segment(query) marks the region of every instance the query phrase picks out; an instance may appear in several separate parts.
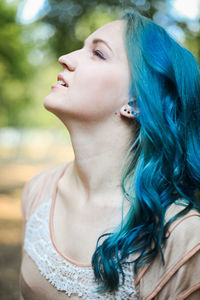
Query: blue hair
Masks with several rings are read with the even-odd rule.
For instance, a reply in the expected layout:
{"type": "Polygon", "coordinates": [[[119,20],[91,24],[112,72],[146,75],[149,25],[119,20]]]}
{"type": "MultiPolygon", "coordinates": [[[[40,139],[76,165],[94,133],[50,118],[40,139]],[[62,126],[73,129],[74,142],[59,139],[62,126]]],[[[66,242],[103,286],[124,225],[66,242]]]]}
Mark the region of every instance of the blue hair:
{"type": "Polygon", "coordinates": [[[133,9],[129,9],[122,17],[125,23],[124,39],[131,72],[130,97],[130,102],[134,111],[134,105],[131,100],[135,96],[139,113],[138,117],[132,120],[136,130],[136,138],[132,141],[128,152],[122,164],[121,186],[124,194],[123,200],[129,201],[130,209],[114,232],[101,235],[98,239],[96,249],[92,258],[92,262],[95,278],[98,283],[98,292],[113,292],[120,286],[120,273],[124,277],[123,266],[128,263],[133,264],[133,270],[136,274],[141,266],[153,261],[156,256],[160,255],[162,263],[165,264],[162,247],[165,243],[169,226],[173,221],[187,213],[192,209],[200,210],[200,205],[197,195],[200,185],[200,70],[198,62],[192,53],[178,43],[160,26],[133,9]],[[165,214],[168,207],[181,198],[184,202],[184,208],[165,224],[165,214]],[[130,254],[137,254],[136,259],[128,261],[130,254]]]}

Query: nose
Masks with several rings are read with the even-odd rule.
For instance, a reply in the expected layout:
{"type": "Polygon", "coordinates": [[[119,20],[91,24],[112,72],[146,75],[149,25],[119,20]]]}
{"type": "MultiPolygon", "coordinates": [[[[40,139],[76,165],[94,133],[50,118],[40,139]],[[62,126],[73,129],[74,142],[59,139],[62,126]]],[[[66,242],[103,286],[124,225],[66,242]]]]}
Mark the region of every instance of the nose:
{"type": "Polygon", "coordinates": [[[67,55],[63,55],[59,57],[58,62],[65,68],[66,68],[70,71],[75,71],[75,64],[72,60],[71,58],[70,60],[69,54],[65,54],[67,55]]]}

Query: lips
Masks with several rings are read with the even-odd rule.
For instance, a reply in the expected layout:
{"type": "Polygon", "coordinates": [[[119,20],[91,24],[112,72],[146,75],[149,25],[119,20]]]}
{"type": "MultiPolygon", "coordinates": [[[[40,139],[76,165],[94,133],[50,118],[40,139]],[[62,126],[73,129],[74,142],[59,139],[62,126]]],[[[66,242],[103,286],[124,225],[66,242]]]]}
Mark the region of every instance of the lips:
{"type": "Polygon", "coordinates": [[[58,82],[60,80],[62,80],[65,84],[67,88],[69,86],[67,81],[65,79],[60,73],[57,78],[58,82]]]}

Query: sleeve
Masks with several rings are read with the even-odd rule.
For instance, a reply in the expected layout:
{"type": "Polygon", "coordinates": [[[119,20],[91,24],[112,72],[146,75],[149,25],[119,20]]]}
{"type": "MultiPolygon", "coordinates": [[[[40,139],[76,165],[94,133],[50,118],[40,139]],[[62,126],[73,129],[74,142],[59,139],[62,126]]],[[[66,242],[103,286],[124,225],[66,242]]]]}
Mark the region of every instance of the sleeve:
{"type": "Polygon", "coordinates": [[[21,216],[22,220],[21,227],[21,235],[22,255],[23,258],[23,249],[25,233],[26,223],[31,214],[32,209],[34,205],[39,197],[40,191],[42,187],[41,181],[42,181],[46,174],[47,173],[43,171],[40,173],[35,175],[24,184],[21,195],[21,216]]]}
{"type": "MultiPolygon", "coordinates": [[[[171,268],[171,272],[174,273],[171,277],[169,273],[169,281],[165,284],[161,290],[155,298],[157,300],[172,299],[181,300],[185,299],[196,300],[200,300],[200,243],[195,246],[189,251],[171,268]]],[[[159,283],[162,284],[162,282],[159,283]]]]}
{"type": "Polygon", "coordinates": [[[40,174],[38,174],[34,176],[26,182],[22,190],[21,199],[21,211],[22,221],[24,225],[25,226],[30,214],[30,211],[33,204],[35,198],[37,194],[38,185],[37,181],[40,180],[40,174]]]}
{"type": "MultiPolygon", "coordinates": [[[[32,212],[33,209],[40,197],[41,193],[44,189],[45,184],[48,177],[51,172],[51,169],[47,169],[35,175],[27,181],[23,188],[22,192],[21,203],[21,212],[22,218],[24,225],[25,225],[32,212]]],[[[50,189],[48,185],[46,188],[48,192],[49,188],[50,189]]]]}
{"type": "Polygon", "coordinates": [[[147,266],[143,275],[139,280],[138,287],[140,294],[139,299],[144,300],[181,300],[186,299],[195,300],[200,299],[200,215],[198,212],[182,217],[182,220],[178,220],[177,225],[170,234],[166,244],[163,249],[163,253],[165,258],[165,265],[163,265],[159,256],[150,264],[147,266]]]}
{"type": "Polygon", "coordinates": [[[29,186],[30,181],[28,181],[28,183],[27,181],[23,187],[21,197],[21,211],[22,221],[25,226],[26,220],[26,214],[27,198],[29,186]]]}
{"type": "Polygon", "coordinates": [[[52,194],[56,180],[60,178],[59,177],[65,170],[65,169],[71,162],[67,163],[63,163],[58,165],[54,167],[48,168],[35,175],[30,179],[28,180],[24,186],[22,191],[21,202],[21,206],[22,226],[21,230],[22,234],[22,256],[23,254],[23,246],[24,242],[25,232],[26,223],[31,215],[37,207],[39,202],[47,198],[52,196],[52,194]]]}
{"type": "Polygon", "coordinates": [[[21,195],[21,215],[22,219],[21,226],[21,246],[22,244],[21,251],[21,257],[23,257],[23,247],[24,243],[25,229],[27,218],[27,210],[26,212],[27,206],[27,201],[29,190],[30,181],[27,181],[23,187],[21,195]]]}

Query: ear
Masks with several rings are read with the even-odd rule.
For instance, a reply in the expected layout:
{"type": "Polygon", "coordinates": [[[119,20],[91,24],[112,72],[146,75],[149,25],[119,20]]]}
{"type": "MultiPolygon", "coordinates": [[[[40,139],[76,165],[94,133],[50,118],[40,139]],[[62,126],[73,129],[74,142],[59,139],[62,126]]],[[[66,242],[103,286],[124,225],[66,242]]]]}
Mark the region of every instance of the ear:
{"type": "Polygon", "coordinates": [[[131,104],[132,102],[132,106],[128,105],[130,104],[125,104],[121,107],[120,112],[121,115],[125,117],[131,118],[135,118],[138,114],[139,116],[139,110],[136,103],[136,99],[134,97],[133,100],[129,102],[131,104]],[[134,105],[134,109],[133,111],[133,107],[134,105]]]}
{"type": "Polygon", "coordinates": [[[122,106],[120,110],[120,114],[125,117],[132,118],[134,118],[135,117],[133,113],[132,112],[132,107],[128,104],[126,104],[122,106]]]}

